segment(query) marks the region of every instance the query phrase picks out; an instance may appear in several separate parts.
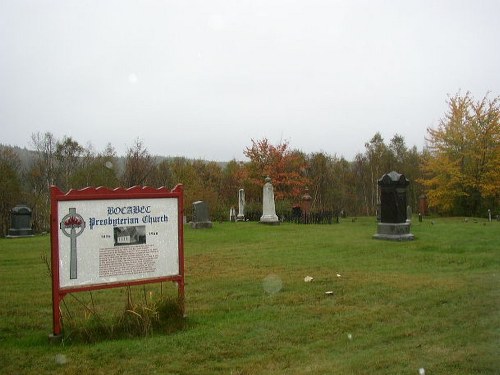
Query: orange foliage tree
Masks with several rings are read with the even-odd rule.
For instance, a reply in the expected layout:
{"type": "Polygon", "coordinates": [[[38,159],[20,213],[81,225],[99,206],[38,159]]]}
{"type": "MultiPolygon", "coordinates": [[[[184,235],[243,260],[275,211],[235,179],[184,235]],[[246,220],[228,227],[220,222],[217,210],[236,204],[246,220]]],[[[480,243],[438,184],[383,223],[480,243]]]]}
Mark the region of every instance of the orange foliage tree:
{"type": "Polygon", "coordinates": [[[306,173],[307,166],[306,155],[299,151],[290,149],[287,141],[281,142],[277,145],[273,145],[266,138],[256,141],[252,139],[252,147],[247,147],[244,151],[244,155],[250,159],[250,162],[246,164],[248,180],[253,187],[252,191],[261,191],[265,177],[269,176],[272,180],[276,200],[286,200],[292,202],[298,201],[303,193],[305,188],[309,183],[306,173]]]}

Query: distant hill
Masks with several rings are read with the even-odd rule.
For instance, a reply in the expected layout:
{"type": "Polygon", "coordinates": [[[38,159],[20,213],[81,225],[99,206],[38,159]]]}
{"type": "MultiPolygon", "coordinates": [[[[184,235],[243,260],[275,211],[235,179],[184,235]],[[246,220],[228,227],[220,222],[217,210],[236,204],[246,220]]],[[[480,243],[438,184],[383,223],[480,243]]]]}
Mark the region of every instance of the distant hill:
{"type": "MultiPolygon", "coordinates": [[[[16,146],[5,145],[0,143],[0,150],[7,148],[12,148],[19,158],[21,163],[21,167],[26,170],[31,164],[33,160],[36,155],[36,151],[16,146]]],[[[177,157],[164,156],[156,155],[152,155],[152,156],[157,164],[164,160],[172,160],[177,157]]],[[[119,170],[123,171],[125,164],[126,157],[122,156],[116,157],[119,170]]],[[[225,168],[228,162],[216,162],[221,168],[225,168]]],[[[190,159],[186,160],[194,161],[190,159]]]]}
{"type": "Polygon", "coordinates": [[[25,168],[30,165],[35,155],[35,151],[27,149],[28,148],[21,148],[17,146],[12,146],[8,145],[0,144],[0,150],[2,150],[6,148],[10,148],[13,149],[16,154],[19,158],[21,163],[21,168],[25,168]]]}

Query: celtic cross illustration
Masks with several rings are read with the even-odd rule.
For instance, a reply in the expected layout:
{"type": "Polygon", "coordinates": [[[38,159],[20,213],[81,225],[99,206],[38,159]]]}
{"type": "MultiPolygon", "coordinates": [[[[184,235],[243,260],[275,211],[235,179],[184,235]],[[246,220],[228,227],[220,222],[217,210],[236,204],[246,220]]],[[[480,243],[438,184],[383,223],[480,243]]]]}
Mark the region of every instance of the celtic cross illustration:
{"type": "Polygon", "coordinates": [[[85,227],[85,223],[81,215],[76,213],[76,208],[69,208],[69,213],[64,216],[60,224],[60,227],[65,236],[70,237],[70,279],[77,279],[77,243],[76,238],[83,233],[85,227]]]}

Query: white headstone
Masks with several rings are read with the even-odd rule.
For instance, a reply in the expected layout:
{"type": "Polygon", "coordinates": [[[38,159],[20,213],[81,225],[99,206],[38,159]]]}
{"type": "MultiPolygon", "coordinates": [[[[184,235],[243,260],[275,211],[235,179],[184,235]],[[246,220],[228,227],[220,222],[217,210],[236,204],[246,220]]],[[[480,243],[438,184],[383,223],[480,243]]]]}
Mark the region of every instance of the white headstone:
{"type": "Polygon", "coordinates": [[[244,189],[240,189],[238,193],[238,201],[239,205],[238,210],[237,221],[244,221],[245,219],[244,215],[245,205],[245,194],[244,189]]]}
{"type": "Polygon", "coordinates": [[[263,188],[263,214],[260,219],[260,223],[271,224],[279,224],[279,220],[275,210],[275,205],[273,187],[271,183],[271,179],[267,176],[265,180],[266,182],[263,188]]]}

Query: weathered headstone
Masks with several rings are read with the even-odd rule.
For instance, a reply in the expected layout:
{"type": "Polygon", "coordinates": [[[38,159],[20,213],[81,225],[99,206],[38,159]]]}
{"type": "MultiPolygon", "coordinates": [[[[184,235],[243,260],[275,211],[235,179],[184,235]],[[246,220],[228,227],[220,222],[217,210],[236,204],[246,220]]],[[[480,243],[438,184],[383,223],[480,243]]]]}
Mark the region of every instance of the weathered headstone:
{"type": "Polygon", "coordinates": [[[240,189],[238,193],[238,201],[239,205],[238,210],[237,221],[244,221],[245,219],[245,213],[244,215],[245,207],[245,194],[244,189],[240,189]]]}
{"type": "Polygon", "coordinates": [[[381,189],[381,220],[377,225],[377,233],[372,237],[376,239],[394,240],[398,241],[407,240],[413,240],[414,236],[410,232],[410,224],[407,220],[406,192],[409,181],[405,176],[394,171],[392,171],[378,180],[378,184],[381,189]]]}
{"type": "Polygon", "coordinates": [[[408,205],[406,209],[406,222],[411,223],[412,217],[412,210],[410,205],[408,205]]]}
{"type": "Polygon", "coordinates": [[[492,209],[488,209],[488,221],[491,222],[492,221],[491,210],[492,209]]]}
{"type": "Polygon", "coordinates": [[[231,222],[235,222],[236,220],[236,211],[234,207],[231,207],[230,210],[229,215],[229,219],[231,222]]]}
{"type": "Polygon", "coordinates": [[[280,223],[277,214],[276,216],[275,206],[273,186],[272,186],[270,177],[266,177],[265,182],[263,189],[263,214],[260,219],[260,223],[267,224],[277,225],[280,223]]]}
{"type": "Polygon", "coordinates": [[[205,201],[197,201],[193,203],[193,212],[191,224],[191,228],[196,229],[208,228],[212,228],[212,223],[209,218],[208,207],[205,201]]]}
{"type": "Polygon", "coordinates": [[[33,236],[32,223],[32,212],[30,208],[25,205],[17,205],[10,211],[11,221],[11,228],[9,229],[7,237],[9,238],[24,237],[33,236]]]}

